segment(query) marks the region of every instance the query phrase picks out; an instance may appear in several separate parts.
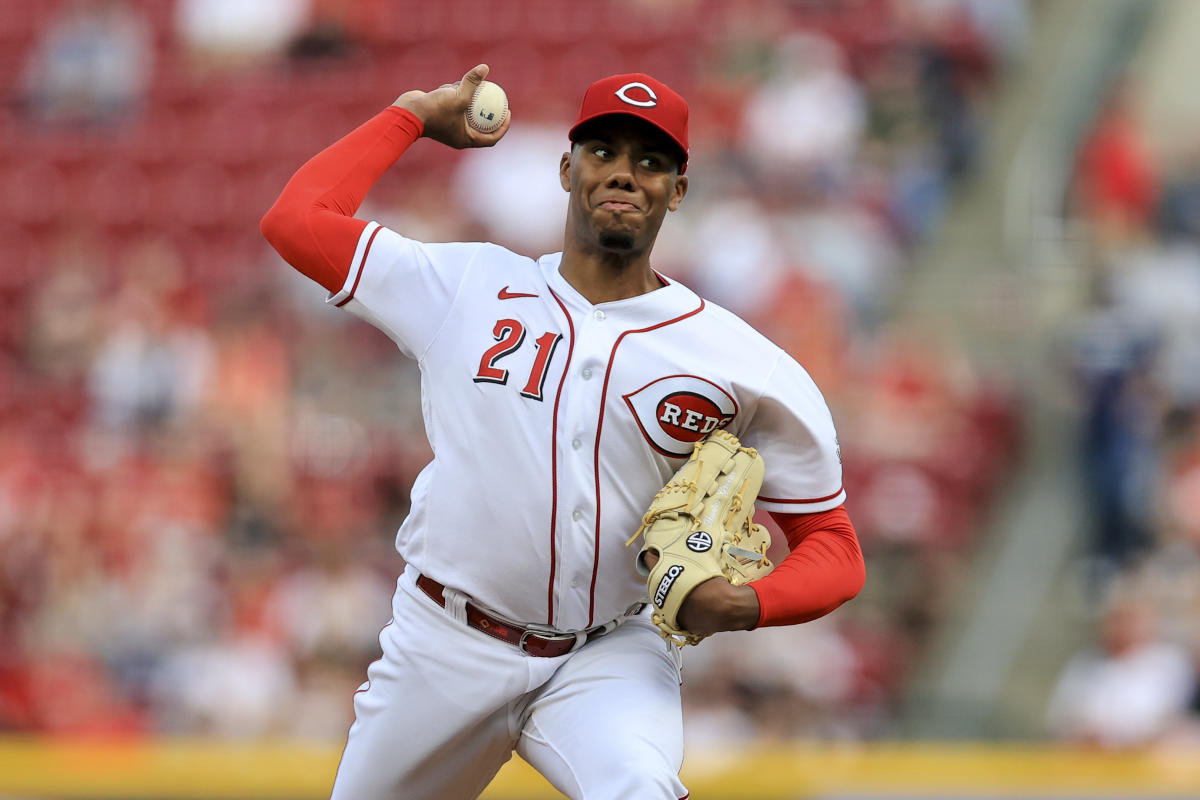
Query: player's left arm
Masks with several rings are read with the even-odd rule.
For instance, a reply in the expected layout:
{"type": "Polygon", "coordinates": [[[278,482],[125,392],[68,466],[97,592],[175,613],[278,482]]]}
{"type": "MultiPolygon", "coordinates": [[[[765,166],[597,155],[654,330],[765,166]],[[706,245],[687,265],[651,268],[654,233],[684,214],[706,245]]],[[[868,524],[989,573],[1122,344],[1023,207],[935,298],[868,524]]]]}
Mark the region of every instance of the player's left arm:
{"type": "Polygon", "coordinates": [[[741,587],[723,580],[715,579],[700,584],[687,599],[681,610],[679,620],[684,629],[697,634],[707,634],[728,630],[746,630],[758,627],[796,624],[811,621],[827,614],[858,594],[865,583],[865,563],[855,530],[843,505],[831,510],[807,514],[770,513],[787,538],[791,552],[769,575],[741,587]]]}
{"type": "Polygon", "coordinates": [[[823,616],[859,594],[865,582],[865,562],[855,529],[843,505],[828,511],[806,514],[770,513],[787,537],[790,553],[770,574],[747,585],[757,594],[760,611],[755,627],[803,623],[823,616]]]}
{"type": "Polygon", "coordinates": [[[846,510],[840,454],[832,415],[822,395],[806,371],[781,350],[765,381],[756,406],[741,433],[743,443],[756,448],[764,459],[766,475],[755,505],[769,512],[782,529],[791,548],[788,556],[768,575],[740,587],[726,581],[710,580],[694,589],[679,612],[679,621],[686,630],[697,634],[806,622],[828,613],[859,593],[865,581],[865,565],[855,530],[846,510]]]}

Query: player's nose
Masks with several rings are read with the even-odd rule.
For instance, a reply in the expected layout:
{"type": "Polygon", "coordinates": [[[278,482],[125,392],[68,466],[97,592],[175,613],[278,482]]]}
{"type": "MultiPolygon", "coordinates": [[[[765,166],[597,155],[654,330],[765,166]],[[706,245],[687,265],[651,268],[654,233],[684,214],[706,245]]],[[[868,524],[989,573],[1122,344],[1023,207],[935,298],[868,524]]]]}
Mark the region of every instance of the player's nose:
{"type": "Polygon", "coordinates": [[[634,178],[633,161],[630,156],[622,154],[613,158],[609,166],[609,171],[605,184],[609,188],[619,188],[627,190],[632,190],[634,186],[634,178]]]}

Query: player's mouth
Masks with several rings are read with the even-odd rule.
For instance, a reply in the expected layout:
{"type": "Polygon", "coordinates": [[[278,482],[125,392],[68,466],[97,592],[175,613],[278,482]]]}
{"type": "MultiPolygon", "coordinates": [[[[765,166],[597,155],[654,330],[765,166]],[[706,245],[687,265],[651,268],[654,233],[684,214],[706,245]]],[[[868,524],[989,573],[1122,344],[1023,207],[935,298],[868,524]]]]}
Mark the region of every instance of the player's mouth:
{"type": "Polygon", "coordinates": [[[638,206],[630,202],[613,200],[609,200],[600,202],[599,207],[614,212],[632,212],[641,211],[638,206]]]}

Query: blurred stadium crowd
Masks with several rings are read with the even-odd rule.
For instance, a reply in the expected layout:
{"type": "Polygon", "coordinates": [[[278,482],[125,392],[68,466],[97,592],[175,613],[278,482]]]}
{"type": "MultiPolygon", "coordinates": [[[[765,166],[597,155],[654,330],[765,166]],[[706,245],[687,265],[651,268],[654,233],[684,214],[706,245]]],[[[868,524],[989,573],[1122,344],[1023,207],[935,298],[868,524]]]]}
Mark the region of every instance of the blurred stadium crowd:
{"type": "Polygon", "coordinates": [[[1190,125],[1152,144],[1144,125],[1138,81],[1130,75],[1115,79],[1080,145],[1068,208],[1084,250],[1086,298],[1077,316],[1064,322],[1056,354],[1072,386],[1080,415],[1078,463],[1089,511],[1078,576],[1095,609],[1096,641],[1067,662],[1049,701],[1048,728],[1061,738],[1107,747],[1200,743],[1200,419],[1200,157],[1190,125]]]}
{"type": "MultiPolygon", "coordinates": [[[[900,697],[940,620],[989,505],[1022,455],[1020,394],[1005,376],[981,374],[955,341],[934,325],[895,323],[892,312],[958,183],[975,169],[990,97],[1023,52],[1030,22],[1025,2],[857,0],[614,0],[594,3],[383,0],[87,0],[0,4],[0,242],[0,654],[0,731],[124,734],[177,733],[341,739],[351,719],[350,697],[373,657],[400,562],[390,542],[407,509],[409,485],[430,454],[421,428],[417,373],[381,335],[322,303],[322,291],[288,270],[260,239],[257,222],[298,164],[410,88],[432,88],[484,60],[510,96],[515,126],[496,150],[463,154],[420,142],[371,193],[363,215],[422,240],[494,240],[530,255],[559,249],[563,202],[555,170],[581,89],[603,73],[650,71],[689,97],[693,119],[692,191],[661,237],[655,266],[746,317],[805,364],[827,395],[840,429],[850,509],[868,554],[864,595],[829,618],[802,627],[723,635],[687,652],[685,692],[693,739],[871,737],[895,734],[900,697]]],[[[1133,582],[1148,570],[1173,577],[1149,580],[1195,639],[1200,535],[1200,442],[1195,423],[1199,313],[1158,278],[1196,282],[1200,161],[1193,157],[1166,182],[1155,165],[1137,161],[1115,103],[1083,151],[1078,208],[1098,228],[1096,304],[1062,350],[1081,381],[1097,495],[1119,506],[1096,538],[1099,571],[1133,582]],[[1154,304],[1157,330],[1121,324],[1126,303],[1154,304]],[[1134,460],[1161,457],[1164,436],[1170,445],[1153,482],[1134,460]]],[[[1189,661],[1179,684],[1195,688],[1189,661]]]]}

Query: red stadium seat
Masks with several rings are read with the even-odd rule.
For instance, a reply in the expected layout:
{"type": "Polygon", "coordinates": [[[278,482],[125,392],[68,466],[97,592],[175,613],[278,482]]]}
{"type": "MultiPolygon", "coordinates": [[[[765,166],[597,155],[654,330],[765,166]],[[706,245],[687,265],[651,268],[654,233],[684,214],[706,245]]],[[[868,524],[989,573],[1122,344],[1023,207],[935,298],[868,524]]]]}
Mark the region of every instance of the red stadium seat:
{"type": "Polygon", "coordinates": [[[125,227],[143,224],[150,209],[152,194],[145,170],[136,164],[128,161],[118,160],[104,163],[99,168],[86,171],[78,185],[82,193],[79,199],[82,213],[88,214],[99,224],[110,227],[125,227]]]}
{"type": "Polygon", "coordinates": [[[68,180],[62,169],[43,160],[31,160],[16,164],[0,178],[3,188],[0,206],[3,210],[3,218],[23,225],[47,225],[61,218],[68,204],[68,180]]]}

